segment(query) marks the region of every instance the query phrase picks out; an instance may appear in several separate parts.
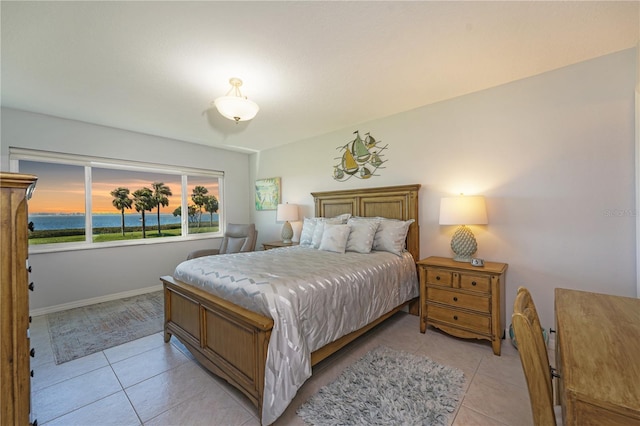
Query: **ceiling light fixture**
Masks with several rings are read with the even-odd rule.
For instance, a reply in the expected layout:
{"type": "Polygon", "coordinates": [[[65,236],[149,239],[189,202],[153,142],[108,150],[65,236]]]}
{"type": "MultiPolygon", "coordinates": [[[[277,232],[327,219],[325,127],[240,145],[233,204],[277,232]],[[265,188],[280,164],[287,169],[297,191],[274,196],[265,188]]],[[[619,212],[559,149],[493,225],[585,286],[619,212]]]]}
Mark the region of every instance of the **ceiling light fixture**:
{"type": "Polygon", "coordinates": [[[240,121],[247,121],[253,119],[259,110],[258,105],[254,102],[249,100],[241,94],[240,87],[243,83],[241,79],[237,78],[231,78],[229,81],[232,87],[226,95],[215,99],[214,104],[221,115],[237,123],[240,121]]]}

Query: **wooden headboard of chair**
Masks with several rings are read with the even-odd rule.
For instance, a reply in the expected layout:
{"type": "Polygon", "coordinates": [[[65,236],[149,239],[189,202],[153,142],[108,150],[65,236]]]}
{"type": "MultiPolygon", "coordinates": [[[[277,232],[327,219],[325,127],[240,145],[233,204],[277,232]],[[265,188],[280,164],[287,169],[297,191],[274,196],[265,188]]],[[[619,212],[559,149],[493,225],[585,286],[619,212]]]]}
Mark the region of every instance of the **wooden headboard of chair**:
{"type": "Polygon", "coordinates": [[[331,217],[346,213],[349,213],[354,216],[373,217],[378,216],[393,219],[405,220],[414,219],[415,221],[410,225],[407,236],[407,249],[413,256],[416,262],[420,259],[420,244],[418,206],[418,194],[421,184],[410,185],[344,190],[311,193],[315,202],[315,216],[320,217],[331,217]]]}

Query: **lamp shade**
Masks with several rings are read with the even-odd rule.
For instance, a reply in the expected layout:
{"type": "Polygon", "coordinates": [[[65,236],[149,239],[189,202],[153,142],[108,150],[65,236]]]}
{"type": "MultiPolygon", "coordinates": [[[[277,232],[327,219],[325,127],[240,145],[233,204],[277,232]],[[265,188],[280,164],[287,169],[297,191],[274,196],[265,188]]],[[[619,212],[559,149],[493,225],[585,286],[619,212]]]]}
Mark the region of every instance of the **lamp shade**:
{"type": "Polygon", "coordinates": [[[257,115],[259,108],[256,103],[243,97],[235,96],[223,96],[215,99],[214,104],[221,115],[231,120],[238,121],[247,121],[252,119],[257,115]]]}
{"type": "Polygon", "coordinates": [[[479,225],[488,224],[488,220],[487,215],[485,199],[483,196],[461,196],[457,197],[441,198],[439,222],[440,225],[479,225]]]}
{"type": "Polygon", "coordinates": [[[281,222],[290,221],[298,221],[298,205],[290,204],[286,204],[278,204],[277,209],[276,217],[276,221],[283,221],[281,222]]]}

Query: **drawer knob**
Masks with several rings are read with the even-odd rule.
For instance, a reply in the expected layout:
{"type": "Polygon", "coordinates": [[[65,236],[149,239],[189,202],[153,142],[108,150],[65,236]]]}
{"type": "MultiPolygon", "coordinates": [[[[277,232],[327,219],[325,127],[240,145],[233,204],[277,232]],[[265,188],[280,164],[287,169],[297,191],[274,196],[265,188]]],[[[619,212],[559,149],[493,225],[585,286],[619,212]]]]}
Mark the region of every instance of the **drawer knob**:
{"type": "Polygon", "coordinates": [[[34,291],[34,283],[32,282],[30,283],[29,283],[28,287],[30,291],[34,291]]]}
{"type": "Polygon", "coordinates": [[[35,357],[35,349],[33,348],[32,347],[29,353],[31,357],[35,357]]]}
{"type": "Polygon", "coordinates": [[[27,270],[30,274],[32,272],[32,268],[30,265],[27,270]]]}
{"type": "Polygon", "coordinates": [[[458,320],[458,316],[456,314],[455,316],[454,314],[453,319],[457,321],[458,320]]]}
{"type": "Polygon", "coordinates": [[[439,280],[441,279],[440,276],[436,276],[436,280],[440,281],[439,280]]]}
{"type": "Polygon", "coordinates": [[[30,370],[30,376],[33,377],[34,377],[34,370],[30,370]]]}
{"type": "Polygon", "coordinates": [[[473,280],[471,284],[473,285],[471,286],[475,286],[478,284],[474,281],[473,280]]]}
{"type": "Polygon", "coordinates": [[[458,298],[457,297],[453,297],[453,299],[456,303],[458,300],[458,298]]]}

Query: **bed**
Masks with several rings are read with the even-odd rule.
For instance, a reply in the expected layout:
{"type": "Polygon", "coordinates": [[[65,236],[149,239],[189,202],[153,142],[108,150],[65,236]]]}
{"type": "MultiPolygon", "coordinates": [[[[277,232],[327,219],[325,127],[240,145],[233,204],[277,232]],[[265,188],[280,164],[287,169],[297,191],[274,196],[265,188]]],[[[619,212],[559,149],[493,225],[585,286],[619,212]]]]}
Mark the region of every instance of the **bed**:
{"type": "MultiPolygon", "coordinates": [[[[292,278],[279,276],[277,262],[283,262],[282,268],[290,267],[285,263],[302,255],[300,262],[314,270],[314,264],[328,264],[338,257],[344,265],[356,258],[356,254],[347,252],[343,256],[299,246],[266,251],[195,259],[178,265],[173,276],[160,277],[164,285],[165,303],[165,315],[164,338],[167,343],[173,335],[183,343],[199,362],[211,372],[221,377],[238,389],[258,408],[263,424],[270,424],[282,413],[299,387],[311,375],[311,367],[335,352],[367,331],[406,307],[414,314],[418,314],[417,294],[404,291],[401,296],[372,298],[371,306],[376,305],[367,315],[366,321],[358,317],[357,330],[353,324],[339,325],[339,331],[331,330],[317,338],[309,338],[308,346],[283,355],[277,348],[308,344],[304,339],[296,340],[288,329],[286,314],[279,316],[278,296],[255,296],[256,282],[262,279],[249,272],[251,265],[272,262],[268,274],[284,281],[292,278]],[[248,283],[225,293],[218,291],[218,281],[207,282],[209,276],[223,276],[223,280],[248,283]],[[377,302],[381,299],[393,301],[389,307],[377,302]],[[300,360],[290,360],[292,355],[300,354],[300,360]],[[319,256],[308,261],[308,256],[319,256]]],[[[406,238],[406,252],[399,256],[390,253],[372,252],[370,258],[383,265],[401,261],[406,272],[408,257],[415,278],[415,260],[419,259],[418,194],[420,184],[399,186],[311,193],[315,203],[315,216],[329,218],[347,214],[360,217],[380,217],[413,222],[409,225],[406,238]]],[[[312,292],[321,287],[332,287],[309,277],[310,283],[300,294],[312,292]]],[[[379,277],[392,281],[397,274],[381,272],[379,277]]],[[[337,263],[325,271],[335,272],[342,267],[337,263]]],[[[362,303],[366,299],[357,295],[350,297],[362,303]]],[[[301,297],[294,303],[307,306],[301,297]]],[[[305,329],[306,323],[298,328],[305,329]]],[[[342,313],[336,313],[342,320],[342,313]]],[[[303,286],[296,284],[291,288],[303,286]]]]}

